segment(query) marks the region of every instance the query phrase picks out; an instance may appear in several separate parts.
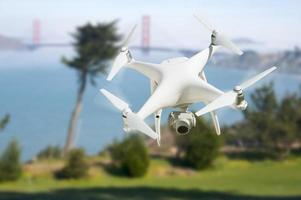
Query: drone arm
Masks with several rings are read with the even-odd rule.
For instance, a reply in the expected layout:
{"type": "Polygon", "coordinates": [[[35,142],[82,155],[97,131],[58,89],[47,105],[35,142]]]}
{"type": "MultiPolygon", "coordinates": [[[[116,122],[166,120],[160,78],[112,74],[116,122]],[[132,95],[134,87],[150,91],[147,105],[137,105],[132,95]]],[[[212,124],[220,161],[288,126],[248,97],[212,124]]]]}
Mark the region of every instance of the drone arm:
{"type": "Polygon", "coordinates": [[[209,47],[197,53],[190,58],[189,59],[190,64],[193,66],[195,66],[195,70],[198,72],[199,72],[203,71],[204,67],[206,64],[217,50],[221,47],[220,46],[212,45],[209,46],[209,47]]]}
{"type": "Polygon", "coordinates": [[[140,118],[144,119],[150,115],[163,108],[169,106],[178,99],[178,96],[176,95],[172,95],[169,93],[170,89],[170,85],[166,84],[163,83],[159,84],[155,91],[154,92],[145,103],[142,107],[137,114],[141,117],[140,118]]]}
{"type": "Polygon", "coordinates": [[[135,70],[146,76],[152,80],[156,80],[154,81],[159,82],[161,78],[162,75],[161,74],[160,69],[158,64],[149,63],[137,61],[133,59],[132,60],[127,66],[127,67],[135,70]]]}
{"type": "Polygon", "coordinates": [[[201,102],[205,103],[210,102],[214,100],[218,97],[223,94],[223,92],[217,88],[212,85],[208,83],[204,80],[202,80],[199,78],[196,79],[191,81],[190,83],[185,86],[184,91],[179,101],[182,104],[190,104],[194,103],[201,102]]]}
{"type": "Polygon", "coordinates": [[[104,89],[100,89],[101,93],[112,103],[114,107],[118,109],[122,114],[125,125],[124,130],[127,131],[135,130],[141,132],[150,137],[154,139],[158,139],[158,136],[137,114],[132,112],[128,104],[121,99],[104,89]]]}
{"type": "Polygon", "coordinates": [[[155,81],[159,82],[161,78],[161,74],[160,67],[158,64],[148,63],[137,61],[136,60],[132,58],[132,56],[130,52],[127,48],[121,50],[117,57],[116,57],[111,70],[107,78],[108,81],[111,81],[120,70],[124,67],[132,68],[133,69],[139,72],[148,77],[152,80],[157,80],[155,81]]]}
{"type": "MultiPolygon", "coordinates": [[[[155,130],[157,134],[158,135],[157,140],[158,145],[160,145],[161,133],[160,127],[161,117],[162,109],[159,110],[154,113],[155,121],[155,130]]],[[[155,81],[151,80],[150,83],[151,94],[153,94],[156,89],[158,85],[155,81]]]]}
{"type": "MultiPolygon", "coordinates": [[[[207,105],[196,113],[197,116],[199,116],[218,109],[221,108],[228,106],[240,106],[236,104],[236,103],[238,96],[239,93],[237,92],[235,88],[233,89],[235,90],[231,90],[221,95],[207,105]]],[[[240,88],[241,94],[242,92],[242,90],[246,89],[262,79],[266,76],[272,72],[276,69],[278,69],[274,66],[257,75],[249,79],[236,87],[240,88]]],[[[246,101],[245,104],[245,106],[241,108],[245,109],[247,105],[246,101]]]]}
{"type": "MultiPolygon", "coordinates": [[[[215,111],[211,111],[213,112],[210,112],[210,114],[212,121],[214,127],[217,135],[220,135],[221,133],[219,122],[218,117],[215,111]]],[[[200,78],[204,80],[206,83],[207,81],[207,79],[204,71],[202,71],[200,75],[200,78]]],[[[207,104],[210,102],[206,103],[207,104]]]]}

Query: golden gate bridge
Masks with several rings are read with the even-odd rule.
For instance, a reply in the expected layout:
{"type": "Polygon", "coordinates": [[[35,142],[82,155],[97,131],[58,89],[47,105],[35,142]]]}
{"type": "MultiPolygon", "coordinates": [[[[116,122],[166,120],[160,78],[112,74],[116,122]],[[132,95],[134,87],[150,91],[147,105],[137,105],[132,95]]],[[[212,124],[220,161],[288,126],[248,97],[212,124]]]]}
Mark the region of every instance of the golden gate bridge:
{"type": "MultiPolygon", "coordinates": [[[[169,51],[167,52],[174,51],[179,52],[182,54],[187,55],[191,55],[198,51],[199,50],[191,49],[184,49],[156,46],[152,46],[151,43],[151,17],[148,15],[144,15],[141,19],[141,40],[140,45],[134,46],[130,46],[131,48],[136,50],[140,50],[146,53],[150,51],[169,51]]],[[[58,47],[69,47],[73,45],[69,42],[45,42],[47,43],[42,42],[41,34],[42,30],[42,27],[41,22],[39,19],[35,19],[34,21],[33,19],[32,36],[32,42],[30,43],[26,43],[26,45],[29,49],[34,50],[39,48],[58,47]]]]}

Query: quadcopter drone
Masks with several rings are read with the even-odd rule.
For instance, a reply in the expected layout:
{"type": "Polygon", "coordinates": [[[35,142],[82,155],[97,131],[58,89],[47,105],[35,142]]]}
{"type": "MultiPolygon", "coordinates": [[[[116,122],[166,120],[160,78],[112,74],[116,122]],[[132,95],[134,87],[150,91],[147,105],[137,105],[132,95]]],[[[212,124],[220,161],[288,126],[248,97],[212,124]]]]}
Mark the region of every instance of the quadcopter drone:
{"type": "Polygon", "coordinates": [[[157,140],[158,145],[160,145],[160,124],[162,109],[169,107],[179,108],[179,111],[174,111],[170,113],[168,123],[178,134],[183,135],[189,133],[191,128],[196,125],[195,115],[200,116],[210,112],[216,133],[220,135],[221,132],[216,110],[225,107],[230,107],[240,110],[245,110],[248,104],[244,98],[243,91],[257,82],[276,69],[276,66],[270,68],[239,85],[235,86],[232,91],[224,92],[207,82],[204,70],[205,65],[216,51],[221,47],[223,47],[239,55],[244,54],[239,48],[224,35],[209,26],[205,23],[199,17],[195,16],[198,21],[211,32],[211,42],[209,47],[197,53],[190,58],[184,57],[180,57],[168,59],[159,64],[150,63],[138,61],[133,58],[128,48],[128,43],[136,27],[132,29],[124,44],[114,62],[111,70],[107,78],[108,82],[112,80],[123,66],[136,70],[149,78],[151,87],[151,95],[142,107],[137,113],[132,112],[128,104],[103,88],[99,91],[122,113],[124,124],[124,129],[126,132],[137,131],[157,140]],[[194,114],[188,110],[189,105],[200,102],[206,105],[194,114]],[[152,114],[155,116],[155,131],[149,126],[143,120],[152,114]]]}

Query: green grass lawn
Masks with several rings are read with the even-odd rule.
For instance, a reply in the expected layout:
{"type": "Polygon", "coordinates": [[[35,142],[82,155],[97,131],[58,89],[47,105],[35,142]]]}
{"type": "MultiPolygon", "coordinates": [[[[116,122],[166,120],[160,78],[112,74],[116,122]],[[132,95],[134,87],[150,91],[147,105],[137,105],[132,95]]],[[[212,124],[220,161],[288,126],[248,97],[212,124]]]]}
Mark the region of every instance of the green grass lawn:
{"type": "Polygon", "coordinates": [[[107,199],[138,199],[225,199],[301,199],[301,158],[292,158],[288,160],[279,162],[273,161],[265,161],[251,162],[243,160],[229,160],[225,158],[219,158],[212,169],[198,172],[189,169],[173,168],[168,161],[160,159],[153,159],[151,165],[149,172],[146,177],[131,179],[124,177],[120,177],[109,174],[95,162],[90,172],[90,177],[85,179],[77,180],[59,181],[52,178],[51,173],[42,168],[40,174],[36,175],[36,168],[27,170],[21,179],[17,182],[5,183],[0,183],[0,199],[107,199]]]}

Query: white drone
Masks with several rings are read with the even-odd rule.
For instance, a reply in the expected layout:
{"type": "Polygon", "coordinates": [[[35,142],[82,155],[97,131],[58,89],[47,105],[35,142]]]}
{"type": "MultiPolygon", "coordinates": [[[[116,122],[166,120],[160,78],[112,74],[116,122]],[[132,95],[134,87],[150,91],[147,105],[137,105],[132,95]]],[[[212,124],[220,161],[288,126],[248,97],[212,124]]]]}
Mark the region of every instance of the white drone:
{"type": "Polygon", "coordinates": [[[162,109],[169,107],[179,108],[179,111],[171,112],[169,116],[169,125],[179,134],[185,134],[189,133],[190,129],[196,125],[195,115],[187,109],[189,106],[195,103],[202,102],[207,105],[194,114],[200,116],[210,112],[216,133],[220,136],[220,127],[215,110],[228,106],[240,110],[245,110],[247,106],[247,102],[244,98],[243,91],[257,82],[276,69],[276,67],[272,67],[239,85],[235,86],[233,90],[226,92],[220,90],[207,82],[204,70],[204,66],[212,56],[221,46],[226,48],[239,55],[244,54],[241,50],[225,36],[203,22],[199,17],[195,16],[211,33],[211,43],[208,48],[196,54],[189,58],[183,57],[172,58],[164,61],[160,64],[156,64],[137,61],[132,57],[127,44],[136,27],[133,28],[126,40],[125,44],[121,49],[113,64],[112,68],[107,78],[110,82],[123,66],[136,70],[149,78],[151,87],[151,96],[137,113],[132,112],[128,104],[104,89],[100,90],[106,97],[122,114],[125,132],[134,131],[138,131],[156,140],[160,145],[160,121],[162,109]],[[143,120],[154,113],[155,119],[155,131],[146,124],[143,120]]]}

